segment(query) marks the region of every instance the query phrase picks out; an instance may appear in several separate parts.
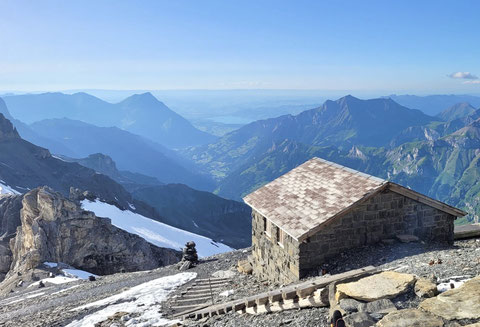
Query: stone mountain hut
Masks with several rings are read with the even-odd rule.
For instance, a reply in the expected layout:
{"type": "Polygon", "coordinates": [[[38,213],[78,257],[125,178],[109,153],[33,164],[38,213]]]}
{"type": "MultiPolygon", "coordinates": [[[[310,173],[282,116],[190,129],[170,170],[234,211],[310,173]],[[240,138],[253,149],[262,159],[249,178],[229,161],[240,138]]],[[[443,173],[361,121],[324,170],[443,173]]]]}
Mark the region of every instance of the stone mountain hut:
{"type": "Polygon", "coordinates": [[[463,211],[391,182],[362,173],[340,165],[317,158],[313,158],[282,176],[246,196],[244,200],[252,209],[252,260],[253,273],[260,278],[281,283],[288,283],[304,277],[310,273],[317,273],[325,260],[333,257],[349,249],[394,238],[398,235],[413,235],[424,241],[438,241],[452,243],[454,235],[454,219],[467,214],[463,211]]]}

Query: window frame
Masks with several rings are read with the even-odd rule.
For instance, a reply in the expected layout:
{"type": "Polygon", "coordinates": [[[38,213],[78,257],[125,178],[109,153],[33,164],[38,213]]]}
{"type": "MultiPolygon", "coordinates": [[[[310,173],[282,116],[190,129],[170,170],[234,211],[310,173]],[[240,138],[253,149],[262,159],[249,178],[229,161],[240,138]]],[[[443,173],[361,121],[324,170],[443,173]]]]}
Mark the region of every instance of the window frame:
{"type": "Polygon", "coordinates": [[[265,218],[265,222],[264,231],[266,235],[270,238],[272,237],[271,232],[273,224],[272,223],[269,219],[265,218]]]}
{"type": "Polygon", "coordinates": [[[281,228],[277,226],[277,244],[284,248],[286,236],[286,234],[281,228]]]}

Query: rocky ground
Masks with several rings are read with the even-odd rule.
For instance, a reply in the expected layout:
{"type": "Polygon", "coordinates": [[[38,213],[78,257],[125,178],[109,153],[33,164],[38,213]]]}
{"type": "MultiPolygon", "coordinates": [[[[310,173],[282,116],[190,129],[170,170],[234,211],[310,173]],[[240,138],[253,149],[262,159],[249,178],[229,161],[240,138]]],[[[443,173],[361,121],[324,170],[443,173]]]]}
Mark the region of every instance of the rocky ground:
{"type": "MultiPolygon", "coordinates": [[[[44,288],[22,286],[15,288],[14,292],[0,299],[0,326],[64,326],[76,319],[81,318],[99,309],[88,309],[80,311],[69,311],[77,307],[121,292],[132,287],[154,279],[179,273],[175,265],[149,271],[118,274],[100,277],[95,281],[78,281],[65,284],[48,286],[44,288]]],[[[458,241],[452,246],[416,243],[407,243],[380,244],[351,251],[330,262],[325,267],[329,273],[333,274],[369,265],[373,265],[436,280],[440,282],[449,282],[451,278],[461,279],[480,275],[480,239],[458,241]]],[[[308,309],[286,311],[274,314],[252,315],[229,314],[198,321],[186,321],[188,326],[327,326],[329,308],[312,308],[308,309]]],[[[279,287],[266,282],[257,281],[254,277],[238,273],[235,268],[238,260],[245,259],[249,254],[248,250],[240,250],[204,259],[200,264],[188,271],[197,273],[197,278],[207,278],[217,271],[230,270],[236,272],[230,283],[224,290],[234,290],[233,294],[226,298],[218,294],[214,295],[213,302],[228,301],[279,287]]],[[[398,309],[417,307],[420,301],[411,290],[392,300],[398,309]]],[[[162,304],[162,312],[169,314],[173,299],[191,283],[187,283],[175,290],[167,301],[162,304]]],[[[117,318],[104,321],[100,326],[129,326],[128,320],[117,318]]],[[[455,324],[447,324],[446,326],[463,326],[476,321],[462,320],[455,324]]]]}

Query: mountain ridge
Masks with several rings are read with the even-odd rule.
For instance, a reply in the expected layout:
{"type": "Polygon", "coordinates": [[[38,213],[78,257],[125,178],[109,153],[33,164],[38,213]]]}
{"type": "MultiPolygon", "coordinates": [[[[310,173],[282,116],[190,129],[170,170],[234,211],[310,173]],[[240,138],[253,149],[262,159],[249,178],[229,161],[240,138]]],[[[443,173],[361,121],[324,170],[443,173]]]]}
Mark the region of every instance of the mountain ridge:
{"type": "Polygon", "coordinates": [[[67,118],[81,121],[102,127],[109,127],[116,126],[151,139],[165,146],[172,148],[205,144],[215,140],[214,136],[196,129],[189,121],[173,111],[153,96],[150,92],[133,95],[117,103],[109,103],[84,92],[75,93],[71,95],[58,92],[50,93],[18,95],[11,95],[3,97],[13,117],[29,124],[46,119],[54,119],[67,118]]]}

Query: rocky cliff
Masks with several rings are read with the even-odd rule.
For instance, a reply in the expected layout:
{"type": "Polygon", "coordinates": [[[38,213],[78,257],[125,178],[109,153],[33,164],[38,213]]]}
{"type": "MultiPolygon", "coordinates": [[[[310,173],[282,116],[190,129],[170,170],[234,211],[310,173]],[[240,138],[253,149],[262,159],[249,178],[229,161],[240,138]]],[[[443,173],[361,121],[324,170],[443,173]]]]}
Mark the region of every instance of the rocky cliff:
{"type": "Polygon", "coordinates": [[[110,274],[125,271],[147,270],[174,263],[179,260],[180,253],[176,251],[157,247],[147,242],[139,236],[131,234],[112,225],[110,219],[97,217],[91,212],[84,210],[76,203],[47,187],[42,187],[33,190],[22,196],[11,197],[21,199],[20,224],[17,228],[15,238],[11,238],[10,243],[12,264],[3,284],[12,285],[19,280],[19,276],[24,276],[44,262],[62,262],[83,270],[100,275],[110,274]]]}
{"type": "Polygon", "coordinates": [[[20,213],[22,196],[8,195],[0,195],[0,281],[4,278],[6,273],[9,271],[12,260],[12,253],[9,246],[9,242],[15,235],[16,230],[20,223],[20,213]]]}

